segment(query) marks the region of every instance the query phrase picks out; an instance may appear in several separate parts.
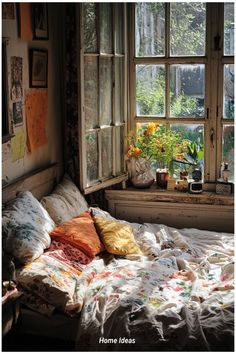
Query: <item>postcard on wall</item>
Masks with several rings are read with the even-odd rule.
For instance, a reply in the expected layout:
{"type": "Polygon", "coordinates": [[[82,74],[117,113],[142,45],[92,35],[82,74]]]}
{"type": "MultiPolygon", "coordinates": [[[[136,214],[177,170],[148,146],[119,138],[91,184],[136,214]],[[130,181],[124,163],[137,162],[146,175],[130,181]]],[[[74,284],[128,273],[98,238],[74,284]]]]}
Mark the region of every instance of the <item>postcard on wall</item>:
{"type": "Polygon", "coordinates": [[[23,123],[23,119],[22,102],[20,101],[18,102],[14,102],[13,105],[13,120],[15,125],[21,125],[23,123]]]}
{"type": "Polygon", "coordinates": [[[43,89],[30,89],[26,95],[25,104],[25,110],[27,126],[27,145],[30,152],[31,152],[47,143],[46,129],[46,125],[48,110],[48,95],[47,90],[43,89]]]}
{"type": "Polygon", "coordinates": [[[14,3],[2,3],[2,19],[5,20],[14,20],[15,18],[14,3]]]}
{"type": "Polygon", "coordinates": [[[22,99],[23,94],[22,81],[23,73],[22,75],[23,67],[23,59],[20,57],[11,57],[11,97],[12,101],[16,101],[22,99]]]}

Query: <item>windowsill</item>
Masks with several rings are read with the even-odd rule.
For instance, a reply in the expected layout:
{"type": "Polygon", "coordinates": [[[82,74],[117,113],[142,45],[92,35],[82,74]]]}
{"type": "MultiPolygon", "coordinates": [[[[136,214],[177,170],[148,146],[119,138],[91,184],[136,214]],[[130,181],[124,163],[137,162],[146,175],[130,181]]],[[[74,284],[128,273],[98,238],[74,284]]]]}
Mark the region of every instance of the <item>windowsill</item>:
{"type": "Polygon", "coordinates": [[[214,192],[204,191],[201,193],[194,193],[175,191],[168,191],[165,189],[161,189],[154,184],[150,188],[144,189],[140,189],[132,187],[128,187],[122,190],[106,190],[106,198],[114,200],[115,199],[120,200],[156,202],[186,203],[193,204],[200,204],[219,205],[234,206],[234,195],[221,195],[214,192]]]}

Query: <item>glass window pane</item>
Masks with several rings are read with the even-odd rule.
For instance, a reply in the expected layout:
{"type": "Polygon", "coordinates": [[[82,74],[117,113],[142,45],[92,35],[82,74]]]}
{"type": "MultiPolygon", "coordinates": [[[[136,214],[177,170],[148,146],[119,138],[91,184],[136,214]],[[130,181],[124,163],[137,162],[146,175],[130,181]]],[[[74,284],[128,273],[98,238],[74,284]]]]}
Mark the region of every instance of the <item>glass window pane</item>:
{"type": "Polygon", "coordinates": [[[124,170],[124,127],[122,126],[120,127],[115,127],[116,133],[116,156],[115,154],[116,162],[115,160],[116,168],[116,173],[118,174],[123,172],[124,170]]]}
{"type": "Polygon", "coordinates": [[[98,63],[97,58],[91,57],[84,57],[84,64],[85,68],[84,73],[84,83],[85,105],[85,120],[86,130],[96,127],[98,124],[98,63]]]}
{"type": "Polygon", "coordinates": [[[124,108],[124,78],[123,67],[124,59],[122,58],[115,58],[115,108],[114,112],[115,118],[115,123],[123,122],[124,120],[124,112],[123,114],[124,108]]]}
{"type": "Polygon", "coordinates": [[[137,115],[147,115],[158,116],[160,117],[165,115],[165,65],[136,65],[136,109],[137,115]]]}
{"type": "Polygon", "coordinates": [[[112,59],[110,58],[100,58],[99,79],[100,85],[99,89],[100,97],[100,125],[110,125],[112,121],[112,106],[113,102],[112,97],[112,59]]]}
{"type": "Polygon", "coordinates": [[[102,144],[102,149],[101,147],[102,153],[102,159],[101,157],[102,163],[102,177],[108,177],[112,176],[112,157],[113,153],[112,142],[112,128],[106,128],[108,129],[103,129],[101,132],[102,140],[101,138],[102,144]]]}
{"type": "Polygon", "coordinates": [[[111,5],[107,3],[102,3],[99,5],[100,25],[100,52],[103,53],[112,53],[112,26],[111,22],[112,16],[111,5]]]}
{"type": "Polygon", "coordinates": [[[136,48],[136,56],[165,56],[165,3],[154,2],[150,3],[141,2],[136,4],[135,30],[136,48]]]}
{"type": "Polygon", "coordinates": [[[171,117],[204,117],[205,79],[205,65],[190,65],[171,65],[170,70],[170,95],[171,111],[170,113],[171,117]]]}
{"type": "Polygon", "coordinates": [[[84,3],[84,10],[83,14],[84,28],[83,27],[84,35],[84,51],[87,52],[97,52],[97,41],[96,20],[96,4],[94,3],[84,3]]]}
{"type": "Polygon", "coordinates": [[[118,4],[114,4],[115,10],[115,20],[114,18],[115,26],[115,52],[119,54],[123,54],[124,52],[124,43],[123,39],[124,33],[124,4],[120,3],[118,4]]]}
{"type": "Polygon", "coordinates": [[[198,2],[184,3],[180,3],[170,2],[170,56],[205,56],[205,45],[206,23],[206,4],[198,2]]]}
{"type": "Polygon", "coordinates": [[[228,167],[230,171],[230,180],[234,181],[234,126],[230,125],[224,125],[223,130],[223,135],[222,154],[222,160],[224,163],[228,163],[228,167]]]}
{"type": "Polygon", "coordinates": [[[174,162],[174,169],[176,177],[180,178],[180,172],[187,171],[189,177],[192,178],[191,174],[195,167],[201,170],[203,176],[204,168],[204,126],[195,124],[171,124],[171,130],[181,134],[182,139],[182,143],[179,147],[179,152],[176,157],[176,161],[177,160],[181,162],[174,162]]]}
{"type": "Polygon", "coordinates": [[[226,64],[228,65],[224,65],[224,115],[223,113],[224,118],[233,119],[234,119],[234,65],[232,64],[226,64]]]}
{"type": "Polygon", "coordinates": [[[234,55],[234,3],[225,3],[224,6],[224,55],[234,55]]]}
{"type": "Polygon", "coordinates": [[[87,167],[87,186],[91,185],[94,181],[98,180],[98,140],[97,133],[93,132],[86,135],[86,147],[87,167]]]}

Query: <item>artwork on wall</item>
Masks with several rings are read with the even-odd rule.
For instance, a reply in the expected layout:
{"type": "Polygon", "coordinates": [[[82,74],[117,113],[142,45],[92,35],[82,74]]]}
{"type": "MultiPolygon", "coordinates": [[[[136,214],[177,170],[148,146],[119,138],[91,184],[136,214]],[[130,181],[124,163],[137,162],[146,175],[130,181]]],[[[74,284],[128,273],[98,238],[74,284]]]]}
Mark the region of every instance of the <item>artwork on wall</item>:
{"type": "Polygon", "coordinates": [[[22,80],[23,63],[23,59],[21,57],[17,57],[13,56],[15,57],[11,57],[11,98],[13,102],[18,101],[16,100],[21,100],[23,95],[22,80]]]}
{"type": "Polygon", "coordinates": [[[27,145],[30,152],[31,152],[40,147],[47,144],[46,127],[47,116],[48,112],[48,99],[47,90],[37,89],[32,89],[27,92],[25,102],[25,108],[27,132],[27,145]]]}
{"type": "Polygon", "coordinates": [[[34,39],[36,39],[45,40],[49,38],[48,23],[48,17],[47,4],[45,3],[34,3],[32,4],[33,8],[33,31],[34,39]]]}
{"type": "Polygon", "coordinates": [[[21,125],[23,122],[23,117],[22,106],[22,102],[20,101],[18,102],[14,102],[13,105],[13,119],[14,125],[21,125]]]}
{"type": "Polygon", "coordinates": [[[48,55],[47,50],[34,49],[30,49],[30,76],[30,87],[46,88],[47,86],[47,75],[48,55]]]}
{"type": "Polygon", "coordinates": [[[14,3],[2,3],[2,19],[5,20],[14,20],[15,18],[14,3]]]}
{"type": "Polygon", "coordinates": [[[23,40],[28,41],[32,40],[33,36],[32,23],[32,7],[31,9],[32,4],[30,3],[19,3],[18,5],[17,3],[18,23],[19,37],[23,40]]]}
{"type": "Polygon", "coordinates": [[[11,142],[11,152],[12,162],[14,162],[23,158],[25,154],[26,142],[26,138],[25,133],[23,129],[20,129],[15,131],[14,137],[12,137],[11,142]]]}

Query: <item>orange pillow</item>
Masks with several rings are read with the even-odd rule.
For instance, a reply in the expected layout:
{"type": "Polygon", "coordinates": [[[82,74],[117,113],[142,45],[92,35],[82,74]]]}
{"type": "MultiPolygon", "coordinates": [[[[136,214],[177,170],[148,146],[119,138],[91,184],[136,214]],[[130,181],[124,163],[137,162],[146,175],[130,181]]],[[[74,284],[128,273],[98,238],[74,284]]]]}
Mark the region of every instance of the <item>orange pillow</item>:
{"type": "Polygon", "coordinates": [[[104,247],[100,240],[95,228],[93,219],[88,211],[86,211],[78,216],[56,227],[50,234],[51,237],[56,240],[66,242],[79,249],[87,255],[91,257],[95,257],[99,252],[104,251],[104,247]]]}

